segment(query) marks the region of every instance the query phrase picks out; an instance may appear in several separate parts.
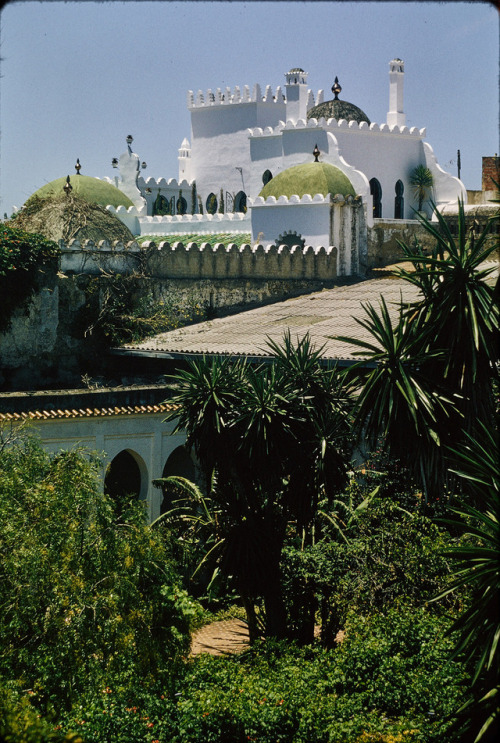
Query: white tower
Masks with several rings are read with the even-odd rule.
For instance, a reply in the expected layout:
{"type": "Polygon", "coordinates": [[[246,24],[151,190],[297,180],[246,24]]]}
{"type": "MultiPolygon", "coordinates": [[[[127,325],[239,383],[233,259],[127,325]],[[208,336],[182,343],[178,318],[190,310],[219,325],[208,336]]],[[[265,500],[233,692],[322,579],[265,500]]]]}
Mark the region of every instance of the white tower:
{"type": "Polygon", "coordinates": [[[179,181],[184,179],[191,180],[191,150],[189,141],[185,137],[179,150],[178,163],[179,161],[179,181]]]}
{"type": "Polygon", "coordinates": [[[285,74],[286,82],[285,90],[286,92],[286,119],[296,122],[300,119],[306,120],[307,112],[307,102],[308,98],[307,77],[308,73],[306,73],[300,68],[294,68],[285,74]]]}
{"type": "Polygon", "coordinates": [[[404,63],[400,58],[396,58],[390,61],[389,66],[390,93],[389,98],[389,110],[387,116],[387,123],[389,126],[396,125],[402,127],[406,125],[406,117],[403,111],[403,94],[404,72],[404,63]]]}

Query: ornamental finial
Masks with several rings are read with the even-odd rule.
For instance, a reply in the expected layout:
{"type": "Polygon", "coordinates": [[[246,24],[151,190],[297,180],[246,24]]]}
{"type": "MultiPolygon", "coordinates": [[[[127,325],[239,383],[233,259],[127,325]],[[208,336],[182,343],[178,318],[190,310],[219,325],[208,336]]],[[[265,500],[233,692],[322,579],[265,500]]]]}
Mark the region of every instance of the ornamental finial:
{"type": "Polygon", "coordinates": [[[338,78],[336,75],[334,83],[331,89],[334,94],[334,100],[338,100],[338,96],[342,89],[342,88],[339,83],[338,78]]]}

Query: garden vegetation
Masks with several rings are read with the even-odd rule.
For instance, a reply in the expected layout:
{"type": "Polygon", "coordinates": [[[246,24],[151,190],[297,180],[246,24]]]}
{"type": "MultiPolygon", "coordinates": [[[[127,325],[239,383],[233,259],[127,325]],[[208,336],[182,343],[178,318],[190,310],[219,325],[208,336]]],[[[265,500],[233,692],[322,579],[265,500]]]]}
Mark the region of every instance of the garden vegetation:
{"type": "Polygon", "coordinates": [[[170,381],[170,400],[182,405],[177,424],[184,429],[199,463],[202,478],[196,484],[175,476],[155,482],[164,492],[165,513],[150,526],[139,503],[115,503],[100,491],[96,459],[76,450],[50,457],[31,439],[8,443],[0,457],[0,681],[0,734],[8,743],[72,739],[95,743],[180,743],[257,741],[271,743],[491,743],[499,734],[499,480],[497,464],[498,308],[486,261],[491,253],[482,235],[466,230],[464,210],[460,204],[458,238],[451,235],[444,220],[423,223],[436,239],[435,251],[427,256],[418,245],[402,247],[414,269],[400,274],[421,288],[421,301],[402,307],[394,323],[383,301],[357,320],[369,330],[373,341],[358,344],[365,360],[347,370],[325,365],[308,337],[270,345],[271,363],[254,364],[217,359],[196,361],[170,381]],[[188,657],[190,631],[226,600],[243,605],[250,631],[251,649],[235,657],[188,657]],[[373,454],[360,457],[361,448],[369,444],[373,454]]]}

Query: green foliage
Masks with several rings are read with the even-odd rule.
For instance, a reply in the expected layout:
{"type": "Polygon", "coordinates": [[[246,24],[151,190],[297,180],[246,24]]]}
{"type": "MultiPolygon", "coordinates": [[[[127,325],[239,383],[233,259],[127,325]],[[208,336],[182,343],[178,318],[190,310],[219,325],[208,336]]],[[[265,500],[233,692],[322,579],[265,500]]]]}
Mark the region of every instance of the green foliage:
{"type": "Polygon", "coordinates": [[[401,243],[406,259],[413,264],[414,271],[400,270],[398,275],[421,289],[421,299],[408,306],[402,303],[397,324],[392,323],[382,297],[380,313],[371,306],[365,308],[369,319],[357,320],[374,337],[372,342],[341,338],[363,349],[360,353],[376,364],[373,371],[353,370],[361,384],[357,419],[358,431],[366,431],[372,445],[379,436],[390,455],[401,459],[422,485],[426,496],[438,497],[445,486],[454,483],[449,477],[449,453],[463,438],[463,430],[480,435],[480,423],[488,424],[494,415],[493,380],[497,378],[499,309],[488,277],[493,269],[480,266],[491,254],[495,246],[486,247],[486,240],[493,221],[489,221],[479,238],[467,230],[463,205],[459,201],[458,238],[452,235],[445,220],[436,209],[437,225],[421,217],[422,225],[436,241],[432,254],[427,256],[419,245],[409,246],[401,243]]]}
{"type": "Polygon", "coordinates": [[[472,438],[457,452],[457,474],[465,480],[465,491],[468,497],[454,509],[455,519],[450,521],[452,526],[465,534],[468,539],[462,546],[446,553],[455,560],[452,585],[437,598],[441,599],[453,591],[460,590],[464,585],[472,587],[470,601],[452,627],[460,633],[453,654],[465,653],[472,665],[474,673],[470,697],[460,711],[465,721],[463,732],[467,739],[478,741],[496,741],[500,732],[500,621],[500,480],[497,460],[498,442],[492,434],[484,436],[484,445],[472,438]]]}
{"type": "Polygon", "coordinates": [[[214,214],[216,213],[218,204],[217,203],[217,197],[212,193],[209,197],[207,203],[207,213],[210,214],[214,214]]]}
{"type": "Polygon", "coordinates": [[[50,457],[32,439],[2,451],[0,464],[0,631],[2,638],[0,673],[6,678],[18,680],[41,708],[58,708],[73,703],[88,685],[103,684],[122,674],[141,676],[146,682],[168,664],[176,661],[188,648],[189,615],[194,611],[192,602],[180,587],[163,541],[147,525],[143,505],[135,502],[117,520],[111,500],[100,489],[97,460],[78,450],[69,451],[50,457]]]}
{"type": "Polygon", "coordinates": [[[119,275],[112,277],[84,277],[86,298],[86,303],[80,312],[74,332],[89,337],[98,349],[120,344],[140,341],[153,335],[168,331],[205,318],[205,310],[193,296],[188,297],[182,304],[170,295],[154,296],[150,289],[150,283],[145,277],[119,275]]]}
{"type": "MultiPolygon", "coordinates": [[[[482,265],[496,249],[496,243],[487,246],[488,236],[497,217],[490,219],[479,236],[467,228],[463,202],[458,203],[458,236],[454,238],[446,221],[436,208],[437,225],[421,218],[422,227],[437,241],[431,255],[425,255],[419,245],[409,246],[401,243],[406,260],[412,263],[414,271],[400,270],[398,275],[421,290],[422,300],[407,308],[407,316],[417,324],[423,349],[442,352],[428,359],[424,369],[438,390],[442,380],[448,396],[454,395],[461,418],[455,417],[451,424],[445,420],[440,427],[448,432],[463,428],[469,432],[478,431],[477,421],[488,424],[494,416],[492,378],[498,378],[495,369],[499,359],[498,330],[500,315],[491,278],[494,268],[482,265]]],[[[454,445],[458,438],[451,436],[451,441],[454,445]]]]}
{"type": "Polygon", "coordinates": [[[450,418],[453,402],[442,393],[439,384],[425,372],[427,364],[440,352],[427,348],[423,341],[423,326],[416,318],[405,315],[401,306],[397,323],[393,326],[385,300],[381,296],[379,312],[369,304],[363,306],[368,318],[355,320],[371,334],[374,342],[364,341],[340,336],[339,339],[352,343],[364,350],[356,352],[373,364],[373,369],[365,372],[366,360],[362,361],[354,371],[362,380],[357,409],[357,425],[359,434],[364,437],[372,449],[381,438],[390,457],[403,460],[413,474],[422,480],[426,491],[429,487],[429,479],[433,485],[443,468],[438,423],[450,418]]]}
{"type": "Polygon", "coordinates": [[[0,740],[4,743],[83,743],[81,736],[73,733],[64,734],[61,730],[61,725],[55,725],[42,718],[30,701],[29,697],[23,694],[12,684],[6,684],[0,680],[0,740]]]}
{"type": "Polygon", "coordinates": [[[434,183],[432,173],[425,165],[418,165],[412,172],[410,176],[410,184],[413,188],[415,197],[418,201],[418,211],[422,211],[422,205],[434,183]]]}
{"type": "Polygon", "coordinates": [[[408,608],[403,604],[373,617],[351,615],[346,626],[345,638],[340,647],[327,651],[318,647],[304,648],[268,640],[237,658],[202,656],[189,663],[169,691],[158,689],[129,700],[114,689],[109,694],[95,693],[83,712],[66,720],[66,726],[85,730],[87,743],[106,743],[110,740],[125,741],[157,740],[172,743],[260,741],[264,743],[368,743],[374,741],[380,743],[453,743],[447,732],[451,724],[446,719],[460,698],[466,677],[461,662],[446,662],[453,641],[443,635],[447,623],[422,609],[408,608]]]}
{"type": "Polygon", "coordinates": [[[14,228],[3,223],[0,226],[0,295],[2,299],[0,310],[0,331],[8,329],[12,312],[28,298],[35,288],[37,280],[41,272],[45,270],[56,271],[59,249],[55,242],[48,240],[41,235],[14,228]]]}
{"type": "MultiPolygon", "coordinates": [[[[443,554],[444,549],[456,546],[456,540],[429,518],[418,512],[421,494],[412,493],[407,488],[394,492],[392,482],[386,488],[386,475],[382,473],[379,485],[373,487],[378,478],[365,475],[367,482],[359,487],[359,476],[351,481],[350,491],[356,491],[348,503],[339,495],[330,511],[327,507],[323,512],[324,518],[314,544],[304,548],[291,538],[285,545],[282,564],[286,603],[292,625],[300,622],[300,612],[304,612],[304,598],[309,591],[314,597],[313,609],[321,621],[321,640],[324,645],[332,646],[338,631],[343,628],[349,611],[358,611],[366,615],[383,610],[401,600],[416,607],[426,604],[440,591],[449,585],[449,561],[443,554]]],[[[464,595],[457,595],[448,601],[446,608],[457,605],[464,595]]]]}
{"type": "Polygon", "coordinates": [[[187,443],[194,448],[204,474],[210,515],[205,521],[213,530],[209,555],[216,558],[222,574],[234,576],[236,587],[243,599],[263,598],[266,606],[267,633],[276,637],[285,634],[285,610],[281,599],[280,558],[287,522],[292,522],[302,541],[311,540],[319,499],[329,500],[345,485],[349,430],[350,397],[339,371],[322,367],[319,360],[322,351],[315,350],[307,336],[294,344],[288,333],[281,346],[270,343],[275,358],[273,364],[254,367],[244,362],[233,364],[226,358],[196,361],[172,378],[172,401],[181,407],[175,412],[176,428],[187,431],[187,443]]]}

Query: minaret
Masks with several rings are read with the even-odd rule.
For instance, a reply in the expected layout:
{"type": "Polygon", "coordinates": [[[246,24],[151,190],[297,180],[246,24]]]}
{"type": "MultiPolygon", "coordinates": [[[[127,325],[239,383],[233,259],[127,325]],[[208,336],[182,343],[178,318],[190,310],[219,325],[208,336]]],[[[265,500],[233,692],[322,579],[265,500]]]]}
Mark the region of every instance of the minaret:
{"type": "Polygon", "coordinates": [[[191,180],[191,150],[189,141],[185,137],[179,150],[178,163],[179,161],[179,181],[184,179],[191,180]]]}
{"type": "Polygon", "coordinates": [[[294,68],[285,74],[286,82],[285,88],[286,94],[286,119],[296,122],[300,119],[306,120],[307,116],[307,102],[308,98],[307,77],[308,73],[305,73],[303,69],[299,68],[294,68]]]}
{"type": "Polygon", "coordinates": [[[402,127],[406,125],[406,117],[403,111],[403,94],[404,72],[404,63],[400,58],[396,58],[390,61],[389,66],[390,93],[389,100],[389,110],[387,116],[387,123],[389,126],[396,125],[402,127]]]}

